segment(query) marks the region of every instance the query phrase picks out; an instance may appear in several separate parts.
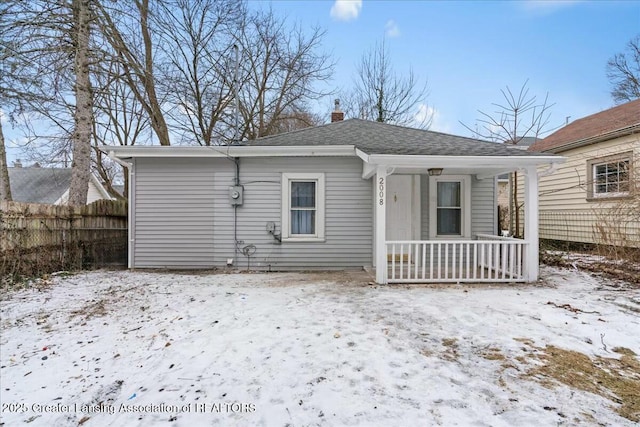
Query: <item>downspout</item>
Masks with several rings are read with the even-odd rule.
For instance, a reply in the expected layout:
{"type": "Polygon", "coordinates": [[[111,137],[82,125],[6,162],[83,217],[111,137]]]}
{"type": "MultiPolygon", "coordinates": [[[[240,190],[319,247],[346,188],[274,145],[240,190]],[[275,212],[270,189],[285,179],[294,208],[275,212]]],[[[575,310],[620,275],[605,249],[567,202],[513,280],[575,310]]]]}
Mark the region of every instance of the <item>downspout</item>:
{"type": "MultiPolygon", "coordinates": [[[[237,223],[238,211],[237,213],[238,205],[236,204],[233,205],[234,209],[234,258],[233,256],[234,265],[237,265],[237,255],[239,251],[238,248],[239,242],[237,236],[237,223]]],[[[235,166],[235,174],[234,185],[239,187],[240,183],[240,160],[238,157],[234,157],[233,159],[235,166]]]]}
{"type": "MultiPolygon", "coordinates": [[[[239,46],[234,43],[233,48],[235,51],[235,64],[233,86],[235,102],[235,111],[234,136],[232,144],[238,144],[240,139],[239,136],[239,108],[238,85],[239,57],[239,46]]],[[[233,259],[234,265],[237,265],[238,244],[239,246],[237,235],[237,220],[238,212],[237,214],[238,205],[234,203],[234,255],[233,259]]],[[[240,161],[238,157],[234,157],[233,159],[235,166],[235,177],[234,186],[240,186],[240,161]]]]}
{"type": "Polygon", "coordinates": [[[134,168],[134,163],[126,162],[116,157],[112,150],[108,154],[109,158],[120,165],[127,168],[128,174],[128,187],[127,191],[128,195],[128,224],[127,228],[128,234],[128,255],[127,266],[129,269],[133,269],[135,264],[134,253],[135,234],[133,225],[135,212],[133,207],[135,203],[135,195],[132,189],[134,185],[135,174],[133,170],[134,168]]]}

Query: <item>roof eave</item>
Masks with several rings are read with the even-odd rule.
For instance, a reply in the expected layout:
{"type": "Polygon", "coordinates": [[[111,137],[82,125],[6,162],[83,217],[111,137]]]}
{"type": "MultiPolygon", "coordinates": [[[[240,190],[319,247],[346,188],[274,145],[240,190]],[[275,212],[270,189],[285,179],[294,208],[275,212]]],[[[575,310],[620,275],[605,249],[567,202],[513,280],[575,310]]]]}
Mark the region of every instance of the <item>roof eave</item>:
{"type": "Polygon", "coordinates": [[[351,145],[336,145],[332,146],[216,146],[190,147],[178,146],[165,147],[159,146],[139,146],[135,147],[121,146],[101,146],[100,150],[106,153],[111,157],[123,160],[135,158],[157,158],[161,157],[174,158],[205,157],[219,158],[232,157],[278,157],[291,156],[295,157],[306,156],[355,156],[355,147],[351,145]]]}
{"type": "Polygon", "coordinates": [[[512,166],[516,169],[520,167],[534,166],[552,163],[561,163],[567,160],[563,157],[554,155],[516,156],[444,156],[440,155],[436,156],[430,155],[385,155],[373,154],[368,156],[366,161],[383,166],[408,167],[423,167],[426,165],[435,167],[452,168],[471,167],[479,169],[512,166]]]}
{"type": "MultiPolygon", "coordinates": [[[[625,127],[599,135],[580,139],[578,140],[569,142],[561,145],[544,150],[541,152],[555,153],[559,153],[605,141],[629,135],[640,132],[640,123],[638,123],[633,125],[625,127]]],[[[535,149],[530,151],[536,151],[535,149]]]]}

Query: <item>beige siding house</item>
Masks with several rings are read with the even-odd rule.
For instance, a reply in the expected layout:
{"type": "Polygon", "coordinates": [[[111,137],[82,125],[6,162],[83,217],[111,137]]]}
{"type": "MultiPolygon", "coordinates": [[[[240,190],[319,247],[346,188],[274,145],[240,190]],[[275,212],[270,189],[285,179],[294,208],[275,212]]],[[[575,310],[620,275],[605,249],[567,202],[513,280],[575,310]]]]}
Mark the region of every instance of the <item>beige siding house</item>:
{"type": "MultiPolygon", "coordinates": [[[[522,197],[524,193],[524,179],[516,173],[511,173],[500,174],[497,178],[498,206],[498,228],[502,234],[523,235],[523,227],[524,209],[522,197]],[[516,219],[514,205],[520,206],[520,211],[519,234],[515,233],[516,219]],[[514,180],[517,180],[517,192],[514,196],[513,191],[514,180]]],[[[535,137],[525,136],[523,137],[518,137],[518,142],[512,147],[525,151],[538,139],[535,137]]]]}
{"type": "Polygon", "coordinates": [[[575,121],[532,145],[530,151],[558,154],[567,158],[566,163],[558,165],[554,173],[539,177],[539,238],[575,242],[640,247],[640,196],[639,191],[640,169],[638,165],[640,158],[640,100],[636,100],[575,121]]]}

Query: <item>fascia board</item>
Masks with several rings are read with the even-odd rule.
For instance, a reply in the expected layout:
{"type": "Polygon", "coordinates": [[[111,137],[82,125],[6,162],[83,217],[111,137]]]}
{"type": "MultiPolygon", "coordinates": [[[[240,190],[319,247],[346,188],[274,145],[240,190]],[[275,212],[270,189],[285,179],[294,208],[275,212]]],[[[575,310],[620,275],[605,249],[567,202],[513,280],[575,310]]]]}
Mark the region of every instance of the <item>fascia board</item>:
{"type": "Polygon", "coordinates": [[[357,156],[363,160],[365,162],[369,163],[369,154],[368,154],[357,148],[355,148],[355,152],[357,156]]]}
{"type": "Polygon", "coordinates": [[[533,166],[554,163],[562,163],[566,161],[565,157],[553,155],[545,156],[442,156],[398,155],[371,155],[367,158],[369,163],[385,166],[404,167],[427,167],[460,168],[465,167],[478,169],[487,168],[505,167],[516,169],[520,167],[533,166]]]}
{"type": "Polygon", "coordinates": [[[110,156],[122,159],[133,158],[170,157],[168,158],[191,157],[282,157],[290,156],[294,157],[333,156],[355,156],[355,147],[351,145],[338,145],[334,146],[228,146],[187,147],[175,146],[168,147],[152,146],[139,146],[135,147],[115,146],[103,146],[99,148],[110,156]]]}

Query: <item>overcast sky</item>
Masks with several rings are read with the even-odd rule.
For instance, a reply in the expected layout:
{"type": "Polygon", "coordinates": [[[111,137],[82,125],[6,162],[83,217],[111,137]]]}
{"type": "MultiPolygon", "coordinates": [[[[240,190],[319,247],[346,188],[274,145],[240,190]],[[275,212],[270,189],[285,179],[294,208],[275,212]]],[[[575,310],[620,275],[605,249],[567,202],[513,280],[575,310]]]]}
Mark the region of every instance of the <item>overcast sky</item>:
{"type": "MultiPolygon", "coordinates": [[[[613,106],[606,74],[606,62],[613,55],[623,51],[629,40],[640,32],[640,1],[373,1],[290,1],[250,1],[250,8],[271,8],[308,29],[315,25],[326,30],[324,49],[332,53],[337,63],[335,77],[330,85],[332,89],[348,89],[352,84],[355,67],[363,53],[385,38],[398,72],[406,72],[410,66],[419,77],[428,79],[429,90],[428,107],[434,110],[433,130],[469,136],[469,132],[459,122],[463,122],[472,127],[479,116],[478,110],[493,112],[492,103],[502,101],[500,90],[508,86],[517,91],[528,78],[530,94],[543,98],[548,93],[553,104],[551,126],[563,125],[567,116],[574,120],[613,106]]],[[[9,164],[19,155],[10,142],[19,136],[5,122],[4,129],[9,149],[9,164]]],[[[331,97],[314,108],[328,119],[333,103],[331,97]]]]}

